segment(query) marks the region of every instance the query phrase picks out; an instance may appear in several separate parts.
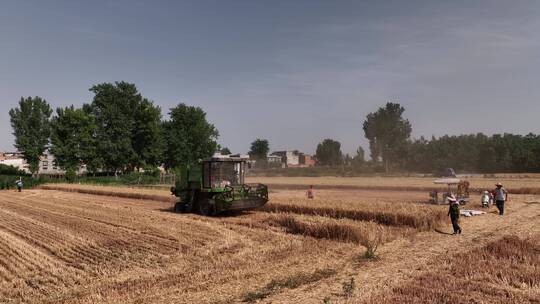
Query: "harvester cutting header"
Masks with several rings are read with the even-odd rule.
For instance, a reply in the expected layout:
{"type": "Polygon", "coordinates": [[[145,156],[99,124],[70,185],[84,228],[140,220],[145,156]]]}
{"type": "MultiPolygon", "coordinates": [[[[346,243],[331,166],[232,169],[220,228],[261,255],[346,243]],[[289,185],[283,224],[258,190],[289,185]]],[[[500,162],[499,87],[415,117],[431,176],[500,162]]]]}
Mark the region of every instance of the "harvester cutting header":
{"type": "Polygon", "coordinates": [[[180,168],[180,177],[175,186],[171,188],[172,194],[180,198],[180,201],[175,204],[174,210],[178,212],[191,212],[203,215],[215,215],[230,210],[250,210],[264,205],[268,200],[268,190],[266,185],[260,184],[245,184],[245,178],[246,164],[247,158],[240,157],[239,155],[232,155],[230,156],[221,156],[208,159],[192,165],[185,165],[180,168]]]}

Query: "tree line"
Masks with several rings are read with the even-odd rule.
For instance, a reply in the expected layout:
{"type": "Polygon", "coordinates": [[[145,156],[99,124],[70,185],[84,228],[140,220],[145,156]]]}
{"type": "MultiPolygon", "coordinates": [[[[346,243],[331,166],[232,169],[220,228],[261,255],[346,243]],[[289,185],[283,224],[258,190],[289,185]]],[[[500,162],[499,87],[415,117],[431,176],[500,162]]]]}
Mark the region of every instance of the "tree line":
{"type": "Polygon", "coordinates": [[[125,82],[95,84],[89,89],[94,95],[91,103],[84,104],[79,109],[73,106],[57,108],[54,114],[47,101],[40,97],[21,98],[18,107],[11,109],[9,113],[15,139],[15,146],[23,155],[32,173],[37,173],[40,159],[47,149],[55,156],[56,165],[72,175],[84,164],[90,173],[101,172],[126,172],[142,169],[155,171],[158,166],[164,165],[166,169],[176,168],[183,163],[187,163],[211,156],[219,147],[217,141],[219,133],[215,126],[207,121],[206,114],[201,108],[181,103],[169,110],[168,118],[163,119],[160,107],[141,95],[134,84],[125,82]]]}
{"type": "MultiPolygon", "coordinates": [[[[95,84],[90,89],[94,96],[91,102],[78,108],[73,106],[57,108],[54,114],[48,102],[39,97],[21,98],[18,106],[9,111],[16,146],[27,161],[31,172],[37,172],[40,158],[47,149],[56,157],[56,165],[72,175],[84,164],[88,172],[127,172],[142,169],[151,171],[162,165],[167,169],[173,169],[184,163],[192,163],[211,156],[218,150],[223,154],[231,154],[229,149],[218,145],[219,132],[213,124],[207,121],[206,114],[201,108],[181,103],[169,110],[167,119],[162,117],[161,108],[140,94],[134,84],[125,82],[95,84]]],[[[363,148],[359,146],[354,156],[341,153],[341,143],[333,139],[325,139],[317,145],[315,157],[319,166],[350,168],[359,172],[393,172],[400,171],[434,173],[449,167],[462,171],[477,172],[540,172],[540,135],[497,134],[489,136],[482,134],[461,135],[411,139],[412,125],[404,116],[405,108],[398,103],[389,103],[366,116],[362,126],[365,138],[369,141],[370,160],[366,162],[363,148]]],[[[270,148],[268,140],[259,138],[252,142],[249,153],[250,158],[265,165],[270,148]]]]}
{"type": "Polygon", "coordinates": [[[450,167],[461,171],[491,173],[498,172],[540,172],[540,136],[530,133],[526,135],[502,134],[496,134],[489,136],[481,133],[466,135],[446,135],[438,138],[434,137],[428,140],[423,137],[416,139],[411,139],[412,126],[410,122],[402,116],[406,109],[397,103],[388,103],[375,112],[368,114],[363,125],[365,136],[369,141],[372,161],[383,166],[386,172],[393,171],[402,171],[432,173],[440,172],[445,168],[450,167]]]}
{"type": "MultiPolygon", "coordinates": [[[[415,139],[411,138],[412,128],[411,122],[404,117],[405,108],[398,103],[389,102],[378,110],[367,115],[363,123],[364,136],[369,142],[370,161],[366,161],[363,148],[359,147],[354,156],[342,153],[340,142],[332,139],[325,139],[317,145],[315,156],[319,166],[347,168],[357,172],[404,172],[437,173],[450,167],[460,171],[489,173],[502,172],[540,172],[540,136],[531,133],[526,135],[502,134],[496,134],[489,136],[481,133],[466,135],[457,135],[415,139]]],[[[268,151],[268,140],[259,139],[252,144],[252,153],[259,159],[265,159],[268,151]]]]}
{"type": "Polygon", "coordinates": [[[409,171],[426,172],[436,171],[448,167],[463,171],[488,173],[505,172],[540,172],[540,136],[531,133],[526,135],[502,134],[497,134],[489,136],[479,133],[470,135],[444,136],[428,140],[421,138],[409,142],[407,148],[407,154],[397,160],[395,166],[400,169],[404,169],[409,171]]]}

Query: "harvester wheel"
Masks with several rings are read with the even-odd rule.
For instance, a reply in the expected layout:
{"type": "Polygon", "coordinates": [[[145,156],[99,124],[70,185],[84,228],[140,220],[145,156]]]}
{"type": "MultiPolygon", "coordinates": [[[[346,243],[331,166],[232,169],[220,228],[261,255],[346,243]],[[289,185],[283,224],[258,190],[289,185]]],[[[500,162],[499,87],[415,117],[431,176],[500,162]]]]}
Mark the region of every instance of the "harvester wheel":
{"type": "Polygon", "coordinates": [[[213,214],[213,208],[212,206],[207,199],[202,199],[204,200],[200,200],[197,205],[198,205],[198,214],[205,216],[209,216],[213,214]]]}
{"type": "Polygon", "coordinates": [[[185,204],[182,202],[177,202],[174,206],[174,211],[180,213],[185,213],[185,204]]]}

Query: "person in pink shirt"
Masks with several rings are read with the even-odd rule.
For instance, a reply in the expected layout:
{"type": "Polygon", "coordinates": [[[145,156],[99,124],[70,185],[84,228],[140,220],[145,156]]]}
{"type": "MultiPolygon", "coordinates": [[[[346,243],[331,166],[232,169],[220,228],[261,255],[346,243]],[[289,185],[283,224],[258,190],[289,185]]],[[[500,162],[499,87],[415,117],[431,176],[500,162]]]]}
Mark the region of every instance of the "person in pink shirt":
{"type": "Polygon", "coordinates": [[[313,199],[314,197],[314,192],[313,185],[310,185],[310,188],[308,189],[306,195],[307,193],[307,198],[309,199],[313,199]]]}

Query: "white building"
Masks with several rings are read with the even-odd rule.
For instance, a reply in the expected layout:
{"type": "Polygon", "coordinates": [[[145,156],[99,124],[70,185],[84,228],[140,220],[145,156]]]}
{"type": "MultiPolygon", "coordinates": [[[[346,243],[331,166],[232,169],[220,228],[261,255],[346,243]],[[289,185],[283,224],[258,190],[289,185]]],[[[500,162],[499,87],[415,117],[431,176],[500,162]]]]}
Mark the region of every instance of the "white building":
{"type": "Polygon", "coordinates": [[[39,162],[39,166],[38,173],[39,174],[51,175],[64,174],[65,172],[59,168],[57,166],[55,162],[55,157],[47,151],[46,151],[44,155],[41,158],[39,162]]]}
{"type": "Polygon", "coordinates": [[[299,159],[300,153],[296,150],[292,151],[277,151],[272,153],[271,156],[276,156],[281,158],[281,162],[285,164],[286,167],[296,167],[300,165],[299,159]]]}
{"type": "Polygon", "coordinates": [[[247,161],[250,158],[248,154],[230,154],[224,155],[226,154],[221,154],[220,152],[216,152],[212,157],[213,158],[229,158],[233,157],[236,158],[240,158],[247,161]]]}
{"type": "MultiPolygon", "coordinates": [[[[54,155],[49,152],[50,151],[46,151],[44,155],[41,158],[39,164],[38,174],[51,175],[62,175],[66,173],[66,172],[59,167],[56,164],[54,155]]],[[[84,165],[80,165],[78,170],[77,171],[78,176],[87,172],[86,167],[86,165],[82,164],[84,165]]]]}
{"type": "Polygon", "coordinates": [[[6,152],[4,153],[0,153],[0,164],[2,164],[15,167],[19,169],[29,173],[28,165],[20,153],[10,152],[6,152]]]}
{"type": "Polygon", "coordinates": [[[267,162],[270,163],[281,163],[282,161],[282,157],[277,155],[268,155],[267,158],[267,162]]]}
{"type": "MultiPolygon", "coordinates": [[[[58,167],[55,162],[55,157],[47,151],[40,159],[38,166],[38,174],[51,175],[61,175],[66,173],[58,167]]],[[[30,174],[29,166],[27,162],[23,159],[22,154],[15,152],[5,152],[0,154],[0,164],[8,165],[13,166],[30,174]]],[[[87,171],[84,165],[79,168],[78,173],[81,174],[87,171]]]]}

